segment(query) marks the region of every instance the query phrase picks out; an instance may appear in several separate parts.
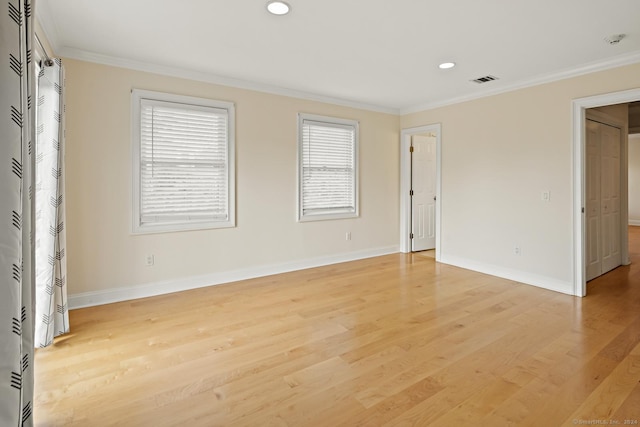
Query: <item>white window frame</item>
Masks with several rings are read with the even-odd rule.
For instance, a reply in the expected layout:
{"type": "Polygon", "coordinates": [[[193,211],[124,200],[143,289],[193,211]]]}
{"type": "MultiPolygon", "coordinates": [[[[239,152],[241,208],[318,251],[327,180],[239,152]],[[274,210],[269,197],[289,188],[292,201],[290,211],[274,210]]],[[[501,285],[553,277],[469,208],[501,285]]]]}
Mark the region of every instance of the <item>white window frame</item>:
{"type": "Polygon", "coordinates": [[[300,222],[354,218],[359,217],[359,122],[354,120],[302,113],[298,113],[298,135],[297,196],[297,220],[300,222]],[[354,178],[353,182],[354,206],[354,211],[348,211],[325,213],[305,213],[303,209],[303,123],[306,121],[317,122],[326,124],[330,126],[353,127],[355,136],[353,151],[354,161],[354,178]]]}
{"type": "Polygon", "coordinates": [[[235,105],[231,102],[222,101],[137,89],[132,89],[132,230],[132,234],[141,234],[197,230],[235,227],[235,105]],[[187,220],[166,222],[151,224],[141,224],[141,158],[140,154],[141,140],[141,106],[143,100],[148,100],[176,104],[183,106],[191,106],[195,109],[213,108],[226,110],[228,119],[227,128],[227,186],[227,207],[228,211],[227,220],[223,221],[199,220],[187,220]]]}

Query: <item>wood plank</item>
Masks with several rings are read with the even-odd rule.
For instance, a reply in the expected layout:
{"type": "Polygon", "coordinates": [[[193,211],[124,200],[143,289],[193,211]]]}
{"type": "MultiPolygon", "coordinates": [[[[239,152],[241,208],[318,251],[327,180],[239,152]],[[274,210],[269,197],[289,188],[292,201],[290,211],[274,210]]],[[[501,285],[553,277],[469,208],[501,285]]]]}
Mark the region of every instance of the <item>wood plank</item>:
{"type": "Polygon", "coordinates": [[[569,425],[574,424],[574,420],[611,420],[614,413],[616,413],[640,381],[640,345],[638,345],[634,351],[623,359],[598,387],[592,392],[582,404],[567,420],[564,424],[569,425]]]}
{"type": "Polygon", "coordinates": [[[635,420],[640,415],[640,227],[630,227],[631,265],[619,268],[588,283],[589,296],[581,299],[442,264],[432,258],[411,254],[396,254],[162,296],[71,311],[71,333],[56,339],[53,347],[36,350],[36,391],[34,413],[36,426],[175,425],[283,426],[480,425],[573,425],[573,419],[598,419],[635,420]]]}

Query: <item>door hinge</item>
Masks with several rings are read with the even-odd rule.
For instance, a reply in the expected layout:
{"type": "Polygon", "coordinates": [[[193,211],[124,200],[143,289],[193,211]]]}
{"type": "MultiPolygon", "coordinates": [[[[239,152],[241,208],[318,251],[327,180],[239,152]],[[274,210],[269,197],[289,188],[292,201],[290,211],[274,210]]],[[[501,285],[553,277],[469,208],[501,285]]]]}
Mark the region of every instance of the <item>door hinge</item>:
{"type": "Polygon", "coordinates": [[[410,196],[413,196],[414,195],[414,191],[412,190],[410,190],[410,196]]]}
{"type": "Polygon", "coordinates": [[[414,238],[414,234],[412,233],[410,233],[410,239],[413,239],[414,238]]]}
{"type": "Polygon", "coordinates": [[[410,146],[409,150],[412,154],[414,151],[414,147],[412,146],[410,146]]]}
{"type": "Polygon", "coordinates": [[[582,214],[583,213],[585,213],[585,209],[583,206],[581,209],[582,214]]]}
{"type": "Polygon", "coordinates": [[[436,196],[434,196],[433,200],[436,201],[436,196]]]}

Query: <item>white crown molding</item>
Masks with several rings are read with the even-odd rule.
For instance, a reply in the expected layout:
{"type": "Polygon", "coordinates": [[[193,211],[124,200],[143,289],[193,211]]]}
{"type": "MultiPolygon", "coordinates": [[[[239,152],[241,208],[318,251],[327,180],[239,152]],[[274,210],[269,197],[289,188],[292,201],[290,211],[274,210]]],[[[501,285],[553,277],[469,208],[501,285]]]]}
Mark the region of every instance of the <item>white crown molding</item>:
{"type": "Polygon", "coordinates": [[[68,295],[69,308],[74,309],[94,306],[148,297],[244,280],[305,269],[397,253],[397,245],[378,248],[302,260],[278,264],[260,266],[199,276],[187,277],[133,286],[113,288],[107,290],[73,294],[68,295]]]}
{"type": "Polygon", "coordinates": [[[630,53],[616,56],[607,60],[589,63],[582,66],[551,73],[524,80],[494,89],[489,89],[470,95],[466,95],[445,100],[422,104],[400,109],[400,115],[405,115],[419,112],[487,97],[526,88],[592,73],[605,70],[638,63],[640,62],[640,51],[630,53]]]}
{"type": "Polygon", "coordinates": [[[244,80],[174,67],[158,65],[141,61],[119,58],[61,46],[55,24],[51,18],[52,14],[48,10],[49,6],[47,2],[43,2],[38,8],[37,18],[46,38],[54,51],[54,55],[90,62],[198,81],[249,90],[296,98],[395,115],[405,115],[469,101],[570,78],[640,62],[640,51],[633,52],[616,56],[603,61],[597,61],[580,66],[534,77],[493,89],[489,88],[477,93],[401,108],[390,107],[359,102],[244,80]]]}
{"type": "Polygon", "coordinates": [[[555,278],[519,270],[488,264],[460,257],[450,255],[442,254],[439,262],[486,274],[545,289],[570,295],[574,295],[573,290],[573,283],[566,281],[562,281],[555,278]]]}
{"type": "Polygon", "coordinates": [[[191,70],[175,67],[166,66],[128,59],[119,58],[67,47],[61,47],[58,56],[89,62],[129,69],[163,75],[242,89],[319,102],[370,111],[398,115],[399,109],[348,100],[301,91],[260,83],[191,70]]]}

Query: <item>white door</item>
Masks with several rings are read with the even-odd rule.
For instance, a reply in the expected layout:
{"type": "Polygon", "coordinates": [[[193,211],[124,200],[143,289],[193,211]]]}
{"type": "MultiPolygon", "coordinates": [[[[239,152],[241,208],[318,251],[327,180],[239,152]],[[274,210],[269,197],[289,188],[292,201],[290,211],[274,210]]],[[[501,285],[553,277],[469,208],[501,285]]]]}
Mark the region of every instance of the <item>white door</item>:
{"type": "Polygon", "coordinates": [[[587,281],[597,277],[621,265],[621,245],[620,176],[621,132],[618,128],[590,120],[586,121],[586,159],[587,163],[586,174],[587,183],[586,187],[587,199],[586,223],[587,245],[586,252],[587,260],[586,270],[587,281]]]}
{"type": "Polygon", "coordinates": [[[621,225],[620,174],[621,130],[615,127],[600,124],[601,134],[601,198],[602,270],[602,274],[607,272],[621,265],[621,248],[620,235],[621,225]]]}
{"type": "Polygon", "coordinates": [[[600,275],[601,275],[602,268],[600,244],[600,195],[601,191],[600,186],[601,181],[600,164],[600,154],[599,123],[587,119],[586,124],[586,241],[586,277],[588,281],[600,275]]]}
{"type": "Polygon", "coordinates": [[[431,135],[413,135],[411,140],[412,154],[411,158],[412,208],[412,251],[418,251],[434,249],[436,238],[435,234],[436,176],[436,137],[431,135]]]}

